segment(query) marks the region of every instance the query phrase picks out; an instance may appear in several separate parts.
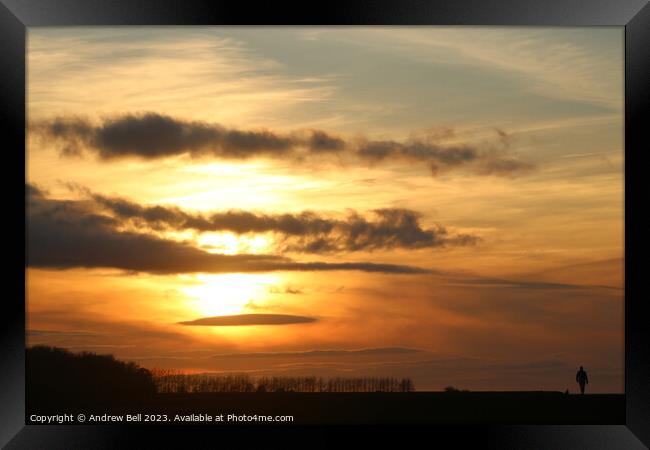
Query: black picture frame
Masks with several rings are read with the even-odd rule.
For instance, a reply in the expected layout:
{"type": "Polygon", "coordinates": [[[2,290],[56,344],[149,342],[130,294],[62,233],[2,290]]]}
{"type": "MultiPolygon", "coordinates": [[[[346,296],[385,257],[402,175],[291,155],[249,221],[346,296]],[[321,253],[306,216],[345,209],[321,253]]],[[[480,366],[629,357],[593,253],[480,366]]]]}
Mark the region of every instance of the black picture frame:
{"type": "MultiPolygon", "coordinates": [[[[137,442],[185,442],[186,428],[172,427],[161,429],[156,427],[25,425],[24,368],[25,346],[25,272],[18,262],[25,259],[25,248],[18,245],[21,235],[25,243],[25,224],[18,211],[23,207],[25,164],[25,39],[27,27],[85,25],[442,25],[593,26],[625,26],[625,262],[625,373],[626,423],[622,425],[566,426],[483,426],[448,429],[436,426],[437,437],[453,436],[456,446],[471,442],[490,448],[601,448],[632,449],[650,446],[650,351],[647,337],[643,278],[646,223],[636,198],[643,198],[643,152],[650,148],[645,124],[650,101],[650,7],[647,0],[560,0],[545,2],[537,0],[374,1],[262,3],[258,5],[240,1],[154,0],[0,0],[0,117],[5,129],[2,145],[6,159],[4,177],[8,182],[4,199],[8,206],[4,216],[11,228],[5,233],[6,293],[0,318],[0,444],[9,448],[146,448],[137,442]]],[[[237,431],[191,427],[192,438],[209,445],[211,438],[237,431]]],[[[279,428],[266,428],[273,433],[279,428]]]]}

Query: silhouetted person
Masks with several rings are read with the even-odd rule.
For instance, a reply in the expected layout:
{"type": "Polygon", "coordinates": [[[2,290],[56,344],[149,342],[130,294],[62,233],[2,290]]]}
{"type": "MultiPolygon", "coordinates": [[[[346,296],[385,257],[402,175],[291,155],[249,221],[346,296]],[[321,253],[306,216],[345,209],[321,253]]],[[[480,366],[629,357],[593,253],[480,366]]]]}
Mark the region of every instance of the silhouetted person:
{"type": "Polygon", "coordinates": [[[588,382],[588,377],[586,372],[581,365],[580,368],[576,375],[576,380],[580,387],[580,390],[581,394],[584,394],[585,386],[588,382]]]}

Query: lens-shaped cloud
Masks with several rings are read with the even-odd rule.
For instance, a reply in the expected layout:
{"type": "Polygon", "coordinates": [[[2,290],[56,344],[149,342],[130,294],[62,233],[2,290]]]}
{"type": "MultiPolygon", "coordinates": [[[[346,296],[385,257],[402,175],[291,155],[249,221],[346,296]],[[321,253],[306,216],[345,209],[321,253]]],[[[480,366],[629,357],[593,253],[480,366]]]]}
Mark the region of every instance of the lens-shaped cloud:
{"type": "Polygon", "coordinates": [[[242,314],[240,315],[219,316],[202,318],[190,321],[179,322],[179,324],[189,326],[239,326],[262,325],[277,325],[298,324],[315,322],[317,319],[310,317],[281,314],[242,314]]]}

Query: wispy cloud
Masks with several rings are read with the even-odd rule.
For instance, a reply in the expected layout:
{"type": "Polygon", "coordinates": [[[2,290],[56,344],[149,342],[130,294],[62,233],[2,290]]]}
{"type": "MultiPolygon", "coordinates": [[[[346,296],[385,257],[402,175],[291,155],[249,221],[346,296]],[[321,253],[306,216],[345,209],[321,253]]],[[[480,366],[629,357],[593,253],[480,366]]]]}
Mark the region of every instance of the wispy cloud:
{"type": "Polygon", "coordinates": [[[296,77],[286,73],[280,62],[252,50],[241,40],[220,34],[213,29],[173,30],[167,27],[129,30],[121,28],[59,30],[55,29],[30,30],[28,34],[29,50],[27,54],[30,69],[28,73],[30,114],[41,116],[55,111],[72,113],[103,114],[118,111],[143,109],[143,105],[177,113],[186,117],[211,117],[217,120],[236,121],[243,117],[255,123],[273,121],[273,115],[300,105],[320,102],[331,97],[336,90],[330,81],[322,77],[296,77]],[[135,80],[146,80],[145,84],[135,83],[135,80]],[[83,95],[78,89],[83,85],[83,95]]]}
{"type": "MultiPolygon", "coordinates": [[[[354,45],[378,48],[383,52],[399,52],[420,61],[435,60],[437,64],[454,65],[471,65],[522,78],[532,92],[555,99],[582,101],[611,108],[619,112],[622,108],[623,68],[622,52],[604,51],[601,46],[580,44],[579,35],[569,36],[571,29],[551,36],[548,30],[492,28],[439,28],[403,27],[398,29],[394,28],[388,33],[381,29],[359,30],[338,30],[336,36],[331,36],[327,30],[315,30],[305,33],[311,38],[331,38],[354,45]],[[612,64],[618,64],[618,70],[612,70],[612,64]]],[[[615,42],[613,33],[608,43],[615,42]]]]}

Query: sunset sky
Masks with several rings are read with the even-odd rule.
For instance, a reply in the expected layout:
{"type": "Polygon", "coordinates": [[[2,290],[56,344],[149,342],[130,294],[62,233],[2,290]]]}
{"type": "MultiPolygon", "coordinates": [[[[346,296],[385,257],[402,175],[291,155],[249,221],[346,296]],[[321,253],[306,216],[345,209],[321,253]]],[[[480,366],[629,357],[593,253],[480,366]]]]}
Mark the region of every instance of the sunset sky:
{"type": "Polygon", "coordinates": [[[439,390],[449,385],[472,390],[576,390],[575,371],[582,364],[589,373],[591,392],[623,392],[624,143],[623,138],[623,29],[619,27],[559,28],[471,27],[195,27],[37,28],[28,29],[28,137],[26,162],[28,342],[112,354],[144,365],[202,372],[334,376],[378,375],[411,376],[418,390],[439,390]]]}

